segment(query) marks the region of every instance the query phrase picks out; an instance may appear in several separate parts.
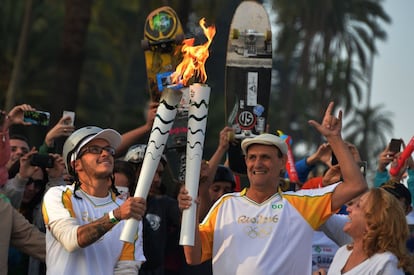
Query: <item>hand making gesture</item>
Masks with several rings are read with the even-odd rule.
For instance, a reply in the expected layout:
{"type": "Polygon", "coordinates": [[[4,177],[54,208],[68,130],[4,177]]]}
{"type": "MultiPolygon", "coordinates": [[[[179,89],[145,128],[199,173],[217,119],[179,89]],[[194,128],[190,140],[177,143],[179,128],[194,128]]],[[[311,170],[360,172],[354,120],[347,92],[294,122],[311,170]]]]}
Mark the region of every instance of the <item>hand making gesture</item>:
{"type": "Polygon", "coordinates": [[[340,110],[337,117],[332,114],[334,109],[334,102],[330,102],[325,112],[325,114],[321,124],[320,124],[314,120],[309,120],[309,124],[316,128],[321,134],[328,138],[328,137],[333,136],[341,136],[342,124],[342,110],[340,110]]]}

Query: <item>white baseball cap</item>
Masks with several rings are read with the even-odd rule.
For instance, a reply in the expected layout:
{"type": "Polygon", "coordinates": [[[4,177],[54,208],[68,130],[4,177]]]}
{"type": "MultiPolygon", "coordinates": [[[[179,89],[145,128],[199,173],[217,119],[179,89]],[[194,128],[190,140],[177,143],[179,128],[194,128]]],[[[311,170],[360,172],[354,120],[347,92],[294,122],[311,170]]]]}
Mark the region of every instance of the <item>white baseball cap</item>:
{"type": "Polygon", "coordinates": [[[242,149],[245,156],[247,154],[247,150],[250,145],[257,144],[268,145],[277,147],[282,153],[283,154],[287,154],[288,149],[287,145],[283,139],[278,136],[272,134],[266,133],[265,133],[252,138],[247,138],[242,141],[241,146],[242,149]]]}
{"type": "Polygon", "coordinates": [[[121,144],[121,139],[122,141],[121,135],[116,131],[112,129],[103,129],[94,135],[92,135],[84,139],[79,145],[77,149],[76,154],[78,155],[81,149],[88,143],[93,140],[98,139],[102,139],[106,140],[109,144],[109,145],[115,149],[121,144]]]}

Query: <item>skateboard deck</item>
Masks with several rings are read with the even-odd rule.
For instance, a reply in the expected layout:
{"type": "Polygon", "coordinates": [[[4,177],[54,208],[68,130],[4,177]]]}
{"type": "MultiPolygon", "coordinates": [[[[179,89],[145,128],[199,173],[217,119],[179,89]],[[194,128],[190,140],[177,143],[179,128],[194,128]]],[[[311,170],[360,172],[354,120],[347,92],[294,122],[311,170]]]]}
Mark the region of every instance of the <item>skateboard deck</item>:
{"type": "Polygon", "coordinates": [[[240,174],[246,174],[246,166],[240,144],[243,139],[253,137],[264,132],[266,128],[269,98],[271,87],[272,55],[272,40],[270,20],[267,13],[262,5],[254,1],[243,1],[236,9],[231,23],[227,48],[225,88],[225,103],[226,123],[236,130],[228,151],[228,158],[229,166],[233,172],[240,174]]]}
{"type": "Polygon", "coordinates": [[[146,69],[149,91],[151,100],[158,102],[164,87],[169,84],[169,77],[172,72],[175,71],[176,67],[181,61],[181,46],[184,39],[184,32],[180,21],[176,13],[171,7],[163,6],[151,12],[146,19],[144,29],[144,39],[140,42],[145,54],[146,69]]]}
{"type": "MultiPolygon", "coordinates": [[[[184,32],[179,18],[175,11],[169,6],[163,6],[153,11],[147,16],[144,29],[144,39],[140,42],[144,50],[148,85],[150,96],[152,101],[159,101],[162,92],[165,87],[171,84],[170,75],[175,71],[177,66],[182,60],[182,55],[181,50],[184,37],[184,32]]],[[[185,172],[185,165],[181,163],[185,163],[185,153],[187,134],[187,118],[188,106],[185,105],[185,95],[179,105],[174,123],[170,131],[166,147],[166,154],[172,173],[176,180],[180,180],[181,175],[185,172]]]]}

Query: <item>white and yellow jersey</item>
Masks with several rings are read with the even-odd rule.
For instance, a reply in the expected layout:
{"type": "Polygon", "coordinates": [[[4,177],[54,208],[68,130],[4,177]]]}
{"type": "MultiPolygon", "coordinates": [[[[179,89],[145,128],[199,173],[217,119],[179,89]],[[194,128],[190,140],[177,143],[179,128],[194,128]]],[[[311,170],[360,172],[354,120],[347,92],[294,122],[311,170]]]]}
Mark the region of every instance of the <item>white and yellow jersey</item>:
{"type": "Polygon", "coordinates": [[[225,195],[215,203],[199,227],[202,244],[202,261],[212,258],[214,274],[253,274],[257,275],[266,274],[311,274],[312,244],[313,232],[333,213],[331,209],[331,197],[336,184],[324,188],[304,190],[296,192],[277,193],[264,202],[259,204],[249,199],[246,195],[247,188],[239,193],[233,193],[225,195]]]}
{"type": "Polygon", "coordinates": [[[57,186],[49,189],[44,197],[43,206],[43,215],[46,226],[46,257],[47,273],[50,274],[70,275],[75,274],[114,274],[114,269],[119,261],[136,262],[138,266],[145,260],[142,247],[142,222],[139,223],[138,238],[134,244],[126,243],[120,240],[120,235],[124,225],[124,221],[119,222],[108,232],[102,236],[100,240],[84,248],[78,248],[76,233],[78,227],[89,223],[100,218],[110,211],[118,207],[125,201],[118,198],[111,191],[106,198],[99,198],[90,196],[80,190],[76,192],[81,199],[75,198],[73,192],[73,186],[57,186]],[[63,227],[66,232],[61,232],[63,227]],[[72,251],[68,251],[68,247],[70,247],[72,251]]]}

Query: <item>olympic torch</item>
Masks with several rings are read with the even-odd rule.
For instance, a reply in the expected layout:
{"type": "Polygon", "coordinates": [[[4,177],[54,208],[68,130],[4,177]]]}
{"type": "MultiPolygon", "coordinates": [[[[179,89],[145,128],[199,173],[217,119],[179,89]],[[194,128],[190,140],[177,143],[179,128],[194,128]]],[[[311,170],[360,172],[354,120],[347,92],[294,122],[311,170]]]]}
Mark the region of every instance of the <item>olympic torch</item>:
{"type": "MultiPolygon", "coordinates": [[[[134,197],[141,197],[146,198],[153,180],[158,165],[163,153],[168,136],[176,115],[177,110],[177,106],[180,101],[182,93],[179,89],[165,88],[162,93],[159,105],[146,149],[140,175],[138,180],[134,197]]],[[[120,240],[131,243],[136,239],[139,222],[138,220],[130,218],[126,222],[122,232],[120,236],[120,240]]]]}
{"type": "MultiPolygon", "coordinates": [[[[190,101],[188,127],[187,137],[186,160],[185,186],[192,198],[197,198],[200,175],[200,170],[204,145],[206,124],[207,120],[209,96],[210,96],[210,87],[204,84],[196,83],[190,86],[190,101]]],[[[180,245],[194,245],[194,230],[196,225],[196,204],[193,203],[190,208],[183,211],[180,239],[180,245]]]]}
{"type": "MultiPolygon", "coordinates": [[[[203,17],[199,23],[208,41],[202,45],[194,46],[194,39],[188,39],[183,42],[182,50],[183,56],[183,61],[178,65],[176,70],[171,77],[173,83],[181,82],[186,87],[191,78],[196,77],[201,82],[190,85],[190,101],[189,105],[186,156],[185,186],[191,197],[196,198],[198,193],[198,188],[200,176],[200,169],[202,158],[205,136],[205,131],[207,119],[209,98],[211,90],[209,86],[205,84],[207,77],[205,70],[205,63],[209,55],[208,49],[216,32],[215,26],[205,27],[205,20],[203,17]]],[[[183,211],[181,228],[180,241],[180,245],[194,245],[194,235],[196,223],[196,205],[194,202],[190,208],[183,211]]]]}

